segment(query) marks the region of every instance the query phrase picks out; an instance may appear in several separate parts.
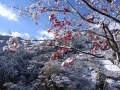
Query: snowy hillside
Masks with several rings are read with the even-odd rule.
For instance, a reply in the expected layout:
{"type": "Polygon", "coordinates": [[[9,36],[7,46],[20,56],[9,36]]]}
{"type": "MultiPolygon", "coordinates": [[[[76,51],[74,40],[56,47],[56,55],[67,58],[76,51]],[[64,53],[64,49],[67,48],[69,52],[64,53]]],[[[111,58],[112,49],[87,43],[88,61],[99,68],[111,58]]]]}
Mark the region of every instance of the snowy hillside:
{"type": "Polygon", "coordinates": [[[58,50],[58,48],[55,49],[46,47],[42,49],[35,52],[32,52],[24,50],[19,50],[15,52],[17,53],[12,54],[6,51],[2,52],[0,52],[0,85],[1,89],[0,90],[120,90],[120,68],[112,63],[110,60],[100,59],[90,60],[84,55],[80,53],[79,54],[75,52],[66,52],[63,56],[59,56],[57,60],[50,60],[52,53],[58,50]],[[61,66],[64,61],[68,61],[65,63],[69,63],[68,58],[71,54],[74,58],[71,64],[72,65],[64,64],[67,66],[61,66]]]}

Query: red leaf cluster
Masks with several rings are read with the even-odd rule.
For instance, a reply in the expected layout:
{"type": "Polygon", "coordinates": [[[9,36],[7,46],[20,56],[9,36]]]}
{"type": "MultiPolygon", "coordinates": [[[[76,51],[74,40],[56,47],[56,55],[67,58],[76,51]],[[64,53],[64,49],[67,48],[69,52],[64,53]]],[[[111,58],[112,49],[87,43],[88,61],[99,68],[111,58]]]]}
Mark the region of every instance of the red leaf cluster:
{"type": "Polygon", "coordinates": [[[69,22],[66,18],[65,21],[66,25],[71,25],[70,20],[69,22]]]}
{"type": "Polygon", "coordinates": [[[40,11],[40,13],[44,13],[45,9],[46,9],[46,7],[42,7],[40,11]]]}
{"type": "Polygon", "coordinates": [[[93,21],[95,18],[93,14],[92,16],[87,19],[89,21],[93,21]]]}
{"type": "Polygon", "coordinates": [[[107,13],[108,11],[108,9],[106,8],[102,8],[103,11],[107,13]]]}
{"type": "Polygon", "coordinates": [[[10,53],[14,54],[15,52],[15,50],[9,49],[9,53],[10,53]]]}
{"type": "Polygon", "coordinates": [[[74,58],[73,60],[73,57],[70,57],[65,60],[67,61],[65,61],[60,65],[63,66],[70,66],[73,62],[74,58]]]}
{"type": "Polygon", "coordinates": [[[58,51],[53,53],[51,59],[52,60],[56,60],[57,59],[59,55],[63,55],[68,49],[63,47],[60,47],[58,51]]]}

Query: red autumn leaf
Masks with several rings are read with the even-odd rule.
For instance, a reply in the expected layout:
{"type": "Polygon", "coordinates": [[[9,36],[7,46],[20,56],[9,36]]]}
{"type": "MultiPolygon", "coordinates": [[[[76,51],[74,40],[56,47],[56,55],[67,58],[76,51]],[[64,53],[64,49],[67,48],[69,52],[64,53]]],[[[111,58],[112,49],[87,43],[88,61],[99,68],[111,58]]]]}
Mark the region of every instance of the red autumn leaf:
{"type": "Polygon", "coordinates": [[[54,58],[52,55],[51,60],[56,60],[58,58],[54,56],[54,58]]]}
{"type": "Polygon", "coordinates": [[[54,7],[55,10],[59,10],[59,7],[57,6],[54,7]]]}
{"type": "Polygon", "coordinates": [[[94,39],[94,36],[90,34],[88,34],[88,35],[90,39],[94,39]]]}
{"type": "Polygon", "coordinates": [[[94,40],[99,40],[99,37],[98,36],[94,36],[94,40]]]}
{"type": "Polygon", "coordinates": [[[46,31],[49,33],[51,32],[53,28],[51,28],[46,31]]]}
{"type": "Polygon", "coordinates": [[[97,41],[93,41],[92,44],[100,47],[102,45],[97,41]]]}
{"type": "Polygon", "coordinates": [[[72,58],[74,57],[69,57],[71,58],[67,58],[61,65],[62,66],[68,66],[72,64],[74,59],[72,58]]]}
{"type": "Polygon", "coordinates": [[[82,26],[82,23],[81,23],[77,26],[82,26]]]}
{"type": "Polygon", "coordinates": [[[107,39],[101,46],[102,51],[103,50],[107,49],[107,48],[109,45],[107,41],[107,39]]]}
{"type": "Polygon", "coordinates": [[[54,26],[57,27],[55,26],[60,26],[61,25],[60,21],[56,20],[55,21],[55,22],[54,26]]]}
{"type": "Polygon", "coordinates": [[[94,56],[92,56],[91,55],[90,60],[92,60],[96,57],[94,56]]]}
{"type": "Polygon", "coordinates": [[[45,11],[46,7],[42,7],[40,11],[40,13],[43,13],[45,11]]]}
{"type": "Polygon", "coordinates": [[[49,15],[49,20],[52,21],[56,18],[54,14],[53,13],[49,15]]]}
{"type": "Polygon", "coordinates": [[[64,8],[64,12],[69,12],[71,11],[67,8],[64,8]]]}
{"type": "Polygon", "coordinates": [[[58,52],[54,52],[52,55],[51,60],[56,60],[58,56],[58,52]]]}
{"type": "Polygon", "coordinates": [[[115,32],[119,31],[119,29],[113,29],[113,32],[115,32]]]}
{"type": "Polygon", "coordinates": [[[66,12],[70,12],[71,11],[67,8],[64,8],[64,14],[66,14],[66,12]]]}
{"type": "Polygon", "coordinates": [[[10,48],[9,52],[11,53],[15,53],[15,50],[11,50],[10,48]]]}
{"type": "Polygon", "coordinates": [[[75,36],[79,36],[80,35],[76,33],[75,36]]]}
{"type": "Polygon", "coordinates": [[[65,24],[63,22],[60,26],[60,30],[63,26],[64,27],[65,24]]]}
{"type": "Polygon", "coordinates": [[[95,47],[91,49],[91,52],[93,52],[99,49],[96,45],[95,47]]]}
{"type": "Polygon", "coordinates": [[[83,17],[87,16],[85,15],[87,14],[83,14],[83,17]]]}
{"type": "Polygon", "coordinates": [[[86,20],[91,21],[93,21],[95,17],[93,16],[95,15],[93,15],[86,20]]]}
{"type": "Polygon", "coordinates": [[[69,22],[66,18],[65,21],[65,22],[67,25],[71,25],[70,20],[69,22]]]}
{"type": "Polygon", "coordinates": [[[93,30],[96,30],[96,28],[93,28],[93,30]]]}
{"type": "Polygon", "coordinates": [[[108,12],[108,9],[106,8],[101,9],[105,12],[108,12]]]}

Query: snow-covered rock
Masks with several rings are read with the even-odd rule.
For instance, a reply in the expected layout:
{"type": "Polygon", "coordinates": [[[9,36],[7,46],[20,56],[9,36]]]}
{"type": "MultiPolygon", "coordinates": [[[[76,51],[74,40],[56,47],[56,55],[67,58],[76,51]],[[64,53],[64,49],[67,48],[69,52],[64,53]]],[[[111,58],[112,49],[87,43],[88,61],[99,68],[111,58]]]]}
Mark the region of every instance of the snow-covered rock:
{"type": "Polygon", "coordinates": [[[109,78],[105,80],[106,84],[106,86],[105,90],[120,90],[120,81],[116,81],[112,79],[109,79],[109,78]]]}
{"type": "Polygon", "coordinates": [[[103,74],[107,77],[113,78],[119,80],[120,80],[119,76],[120,78],[120,69],[117,65],[113,64],[110,60],[101,60],[99,61],[100,63],[100,67],[102,71],[103,74]]]}

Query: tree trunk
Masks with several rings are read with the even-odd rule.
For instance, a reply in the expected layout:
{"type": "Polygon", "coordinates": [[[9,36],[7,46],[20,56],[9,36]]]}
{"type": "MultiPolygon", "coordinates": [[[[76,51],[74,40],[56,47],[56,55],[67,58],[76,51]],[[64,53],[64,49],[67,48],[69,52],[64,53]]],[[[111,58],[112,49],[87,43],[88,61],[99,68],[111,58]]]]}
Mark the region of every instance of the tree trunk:
{"type": "Polygon", "coordinates": [[[114,64],[119,65],[120,61],[120,52],[115,52],[115,58],[116,62],[114,62],[114,64]]]}

